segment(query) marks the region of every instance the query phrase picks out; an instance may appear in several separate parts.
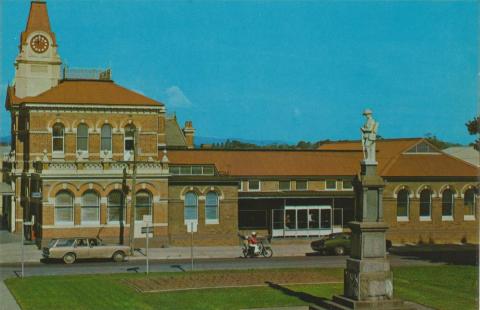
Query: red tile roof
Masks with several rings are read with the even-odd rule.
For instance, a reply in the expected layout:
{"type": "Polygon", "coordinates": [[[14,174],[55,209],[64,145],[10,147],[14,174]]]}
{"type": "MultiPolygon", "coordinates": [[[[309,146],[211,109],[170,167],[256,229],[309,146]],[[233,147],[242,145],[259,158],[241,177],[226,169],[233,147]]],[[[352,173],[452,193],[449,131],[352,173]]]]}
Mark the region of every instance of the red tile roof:
{"type": "Polygon", "coordinates": [[[171,164],[215,164],[219,172],[239,176],[295,176],[342,175],[349,176],[354,175],[362,156],[361,152],[309,151],[260,151],[254,150],[250,151],[218,150],[169,150],[168,155],[171,164]]]}
{"type": "MultiPolygon", "coordinates": [[[[353,176],[360,172],[360,162],[363,158],[360,141],[352,141],[350,142],[330,143],[322,146],[316,151],[270,151],[244,150],[240,151],[230,150],[172,150],[167,153],[171,164],[215,164],[218,171],[237,176],[353,176]]],[[[441,152],[433,154],[403,154],[410,148],[425,140],[420,138],[404,139],[380,140],[377,144],[377,160],[379,164],[378,171],[381,176],[389,177],[476,177],[480,174],[478,168],[441,152]]]]}
{"type": "Polygon", "coordinates": [[[162,103],[130,90],[116,84],[112,81],[100,80],[63,80],[56,86],[36,96],[32,97],[19,98],[13,95],[13,88],[9,89],[10,104],[16,105],[23,103],[63,104],[72,104],[105,105],[156,106],[163,106],[162,103]]]}

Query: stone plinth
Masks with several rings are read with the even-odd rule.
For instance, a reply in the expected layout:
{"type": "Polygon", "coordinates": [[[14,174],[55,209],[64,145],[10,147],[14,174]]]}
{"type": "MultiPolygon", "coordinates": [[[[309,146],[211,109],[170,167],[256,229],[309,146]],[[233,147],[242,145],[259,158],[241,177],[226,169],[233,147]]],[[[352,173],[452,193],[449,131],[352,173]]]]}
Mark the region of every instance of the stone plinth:
{"type": "Polygon", "coordinates": [[[385,233],[388,227],[383,220],[383,211],[382,200],[384,181],[377,173],[377,162],[361,162],[361,172],[354,181],[357,203],[355,214],[356,221],[348,223],[352,231],[351,238],[351,251],[344,273],[344,294],[340,296],[334,296],[332,301],[326,301],[321,305],[311,306],[312,309],[417,309],[411,305],[406,305],[403,301],[393,299],[393,276],[386,255],[386,244],[385,233]]]}

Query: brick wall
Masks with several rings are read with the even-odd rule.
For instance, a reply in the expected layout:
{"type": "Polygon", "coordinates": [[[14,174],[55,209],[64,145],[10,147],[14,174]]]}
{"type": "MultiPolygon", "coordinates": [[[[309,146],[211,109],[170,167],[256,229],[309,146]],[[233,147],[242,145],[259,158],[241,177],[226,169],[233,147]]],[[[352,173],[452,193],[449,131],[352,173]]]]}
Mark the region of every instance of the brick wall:
{"type": "Polygon", "coordinates": [[[191,186],[169,185],[169,234],[170,244],[174,246],[183,246],[190,245],[191,239],[191,235],[187,232],[187,228],[184,222],[184,195],[190,190],[195,191],[198,195],[198,229],[194,236],[194,241],[195,245],[211,246],[216,245],[238,245],[238,239],[237,235],[238,227],[238,206],[237,187],[233,185],[227,186],[211,186],[207,185],[197,186],[191,186]],[[205,195],[212,189],[216,191],[220,196],[219,205],[219,224],[206,224],[205,217],[205,195]]]}

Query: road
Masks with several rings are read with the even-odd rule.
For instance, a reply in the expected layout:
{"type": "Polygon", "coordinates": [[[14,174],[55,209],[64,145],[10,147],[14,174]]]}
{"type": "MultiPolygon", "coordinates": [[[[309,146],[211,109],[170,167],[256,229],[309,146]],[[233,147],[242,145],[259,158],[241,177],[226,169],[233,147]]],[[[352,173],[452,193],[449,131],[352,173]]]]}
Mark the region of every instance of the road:
{"type": "MultiPolygon", "coordinates": [[[[201,259],[194,261],[194,270],[249,269],[276,268],[312,268],[316,267],[331,268],[336,267],[340,268],[345,267],[345,263],[347,256],[307,256],[303,257],[252,258],[214,259],[201,259]]],[[[25,265],[25,276],[58,275],[113,273],[121,273],[136,272],[132,269],[138,266],[138,272],[145,272],[145,262],[140,260],[121,262],[120,264],[109,261],[80,261],[70,265],[66,265],[61,262],[37,263],[29,263],[25,265]]],[[[159,261],[150,261],[150,272],[182,272],[191,270],[191,260],[161,260],[159,261]]],[[[414,259],[390,254],[389,259],[392,266],[432,265],[437,263],[433,263],[427,260],[414,259]]],[[[20,264],[0,265],[0,279],[14,277],[20,274],[20,264]]]]}

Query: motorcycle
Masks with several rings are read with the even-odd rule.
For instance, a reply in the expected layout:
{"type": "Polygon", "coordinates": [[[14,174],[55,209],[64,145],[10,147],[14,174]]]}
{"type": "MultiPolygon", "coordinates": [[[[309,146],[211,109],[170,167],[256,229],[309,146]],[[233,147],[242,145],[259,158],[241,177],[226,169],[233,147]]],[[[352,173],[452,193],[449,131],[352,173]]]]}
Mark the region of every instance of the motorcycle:
{"type": "Polygon", "coordinates": [[[268,258],[272,257],[273,253],[273,251],[270,245],[270,239],[269,237],[265,238],[260,238],[259,236],[257,243],[258,251],[256,252],[254,251],[254,247],[249,246],[248,241],[248,236],[245,236],[238,234],[239,237],[242,241],[242,254],[245,258],[249,257],[251,258],[261,256],[268,258]]]}

